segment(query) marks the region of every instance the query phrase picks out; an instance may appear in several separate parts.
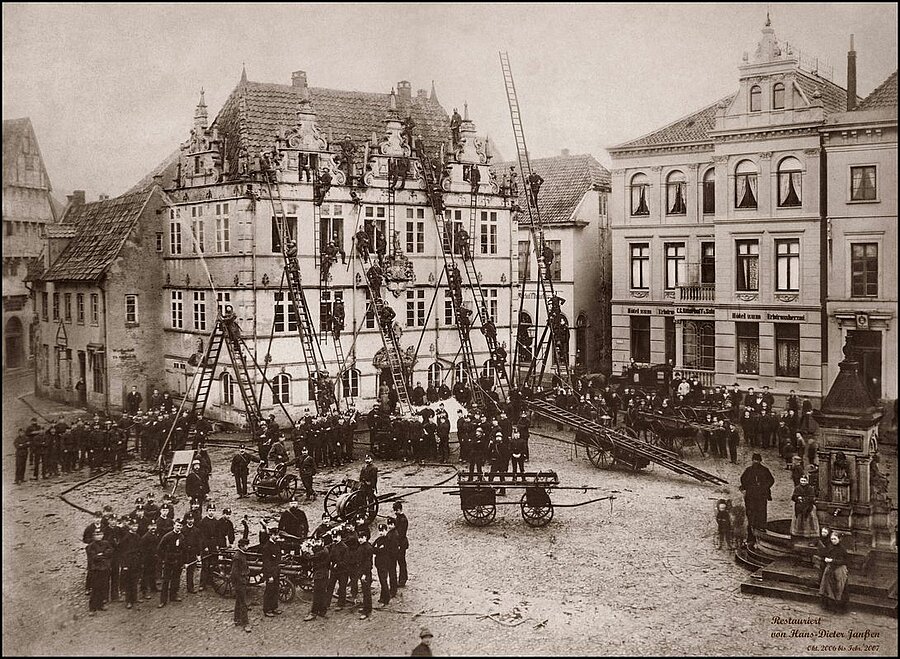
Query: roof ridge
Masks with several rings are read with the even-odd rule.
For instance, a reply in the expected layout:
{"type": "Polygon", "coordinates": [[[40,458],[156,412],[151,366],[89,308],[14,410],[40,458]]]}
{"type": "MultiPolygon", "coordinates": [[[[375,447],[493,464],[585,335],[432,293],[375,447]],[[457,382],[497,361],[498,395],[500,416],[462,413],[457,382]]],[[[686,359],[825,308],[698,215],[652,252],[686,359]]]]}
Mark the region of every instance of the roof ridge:
{"type": "Polygon", "coordinates": [[[726,101],[730,102],[737,95],[737,91],[732,93],[700,108],[700,109],[688,113],[664,125],[632,139],[609,148],[608,150],[613,150],[626,147],[631,144],[639,141],[670,128],[691,117],[702,113],[716,106],[721,102],[726,101]]]}
{"type": "MultiPolygon", "coordinates": [[[[867,104],[870,100],[874,101],[880,93],[884,91],[898,75],[898,70],[896,70],[892,73],[880,84],[862,100],[858,104],[855,110],[866,109],[869,108],[861,108],[861,106],[867,104]]],[[[892,104],[896,107],[897,103],[896,98],[892,104]]]]}

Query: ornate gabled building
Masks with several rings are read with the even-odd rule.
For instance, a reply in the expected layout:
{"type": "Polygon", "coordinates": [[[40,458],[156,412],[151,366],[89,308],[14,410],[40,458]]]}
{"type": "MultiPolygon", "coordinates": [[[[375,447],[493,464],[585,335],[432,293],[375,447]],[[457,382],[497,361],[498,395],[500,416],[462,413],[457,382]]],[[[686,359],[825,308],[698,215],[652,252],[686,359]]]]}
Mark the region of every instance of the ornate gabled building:
{"type": "MultiPolygon", "coordinates": [[[[848,347],[850,357],[857,362],[860,375],[872,399],[886,403],[883,430],[892,429],[893,443],[896,439],[895,402],[897,398],[898,331],[897,262],[897,71],[855,107],[828,117],[821,131],[828,164],[826,246],[825,261],[827,265],[827,334],[828,368],[824,376],[826,386],[836,379],[844,345],[848,347]]],[[[848,62],[849,87],[855,87],[855,53],[851,47],[848,62]]]]}
{"type": "Polygon", "coordinates": [[[30,118],[3,120],[3,318],[2,365],[3,371],[26,366],[33,356],[35,326],[31,311],[26,307],[30,292],[26,284],[41,256],[45,229],[57,220],[51,193],[52,189],[30,118]]]}
{"type": "Polygon", "coordinates": [[[609,149],[614,163],[610,214],[613,238],[613,361],[616,372],[629,361],[658,363],[671,360],[678,369],[706,384],[740,384],[742,388],[769,386],[776,395],[796,394],[818,400],[823,392],[825,279],[822,230],[825,207],[822,183],[825,171],[819,130],[830,116],[847,110],[847,92],[792,47],[779,43],[768,20],[753,56],[744,55],[736,93],[652,133],[609,149]]]}
{"type": "MultiPolygon", "coordinates": [[[[555,292],[565,300],[562,310],[565,324],[569,327],[572,340],[568,341],[568,363],[581,373],[609,372],[611,252],[607,207],[610,190],[610,173],[590,154],[573,155],[565,150],[555,157],[531,159],[532,168],[542,179],[538,201],[546,242],[555,255],[551,269],[555,292]]],[[[520,348],[520,364],[529,362],[534,352],[534,343],[540,336],[546,323],[546,313],[537,289],[537,259],[528,225],[527,211],[515,213],[513,219],[517,224],[519,277],[525,280],[525,302],[519,316],[517,335],[523,344],[520,348]]],[[[505,162],[491,165],[501,184],[501,189],[510,184],[510,170],[518,171],[517,163],[505,162]]],[[[519,208],[526,209],[525,186],[516,182],[519,208]]]]}
{"type": "MultiPolygon", "coordinates": [[[[471,235],[476,276],[501,340],[509,342],[512,281],[516,281],[509,204],[490,175],[489,158],[467,113],[452,120],[437,100],[434,89],[413,94],[409,82],[402,81],[389,93],[369,93],[310,87],[305,72],[296,71],[290,85],[251,82],[245,73],[211,124],[203,96],[195,111],[193,128],[176,159],[161,165],[147,181],[157,180],[171,197],[165,230],[158,236],[165,264],[162,317],[164,369],[167,389],[182,394],[190,384],[195,356],[213,327],[218,309],[232,305],[252,359],[263,368],[274,392],[261,396],[265,413],[314,411],[309,372],[324,368],[334,377],[339,371],[338,396],[363,403],[374,401],[385,357],[381,338],[369,300],[363,266],[355,251],[357,232],[365,231],[372,249],[385,251],[386,302],[394,309],[401,347],[413,365],[412,382],[448,383],[464,377],[452,303],[447,290],[437,225],[425,190],[420,161],[410,159],[413,136],[435,162],[444,156],[443,172],[438,168],[447,225],[464,228],[471,235]],[[302,285],[324,364],[309,364],[301,347],[297,317],[284,281],[281,235],[274,217],[283,209],[290,238],[296,240],[302,285]],[[346,318],[339,348],[330,331],[332,310],[341,301],[346,318]],[[333,249],[341,257],[323,274],[323,253],[333,249]],[[268,188],[263,171],[277,170],[277,185],[268,188]]],[[[240,396],[236,398],[232,365],[221,362],[206,410],[214,417],[238,423],[243,413],[240,396]]],[[[475,326],[470,336],[480,368],[490,370],[488,347],[475,326]]],[[[466,291],[466,305],[474,310],[475,299],[466,291]]],[[[446,244],[462,253],[452,235],[446,244]]],[[[256,389],[266,389],[257,374],[256,389]]]]}

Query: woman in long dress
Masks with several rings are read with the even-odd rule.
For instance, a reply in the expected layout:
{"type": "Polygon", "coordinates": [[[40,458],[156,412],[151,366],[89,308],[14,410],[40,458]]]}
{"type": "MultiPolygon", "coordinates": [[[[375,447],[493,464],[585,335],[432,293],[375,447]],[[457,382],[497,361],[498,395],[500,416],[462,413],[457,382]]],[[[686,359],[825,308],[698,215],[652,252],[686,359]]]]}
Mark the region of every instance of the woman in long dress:
{"type": "Polygon", "coordinates": [[[819,590],[823,607],[827,610],[844,610],[848,596],[847,590],[848,576],[848,557],[846,549],[842,546],[840,536],[833,531],[829,539],[830,544],[823,559],[825,564],[825,568],[822,577],[819,590]]]}
{"type": "Polygon", "coordinates": [[[799,484],[795,488],[791,497],[794,502],[794,513],[791,525],[791,536],[800,538],[814,540],[818,538],[819,532],[819,527],[815,505],[815,490],[809,483],[808,477],[804,475],[799,480],[799,484]]]}

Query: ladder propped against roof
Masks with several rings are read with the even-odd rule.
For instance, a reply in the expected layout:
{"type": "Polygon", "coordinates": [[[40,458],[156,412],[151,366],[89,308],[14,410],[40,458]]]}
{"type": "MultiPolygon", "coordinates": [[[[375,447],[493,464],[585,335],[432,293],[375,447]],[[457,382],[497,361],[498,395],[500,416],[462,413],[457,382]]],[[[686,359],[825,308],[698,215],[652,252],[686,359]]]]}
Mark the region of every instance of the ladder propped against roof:
{"type": "MultiPolygon", "coordinates": [[[[283,201],[277,180],[273,183],[272,178],[278,175],[274,170],[270,170],[265,177],[265,181],[271,202],[279,236],[290,300],[297,317],[299,333],[307,375],[316,392],[314,403],[318,414],[323,414],[328,410],[320,409],[320,397],[317,390],[317,374],[325,372],[325,360],[303,291],[297,253],[295,249],[289,249],[288,242],[294,240],[288,229],[283,201]]],[[[285,325],[289,325],[290,315],[289,310],[285,319],[285,325]]],[[[315,235],[314,244],[318,243],[318,235],[315,235]]],[[[314,202],[313,207],[318,208],[314,202]]]]}
{"type": "MultiPolygon", "coordinates": [[[[537,287],[544,302],[548,320],[552,317],[552,300],[556,295],[553,284],[551,271],[544,259],[543,250],[546,244],[543,227],[538,206],[530,188],[530,177],[532,172],[525,139],[520,110],[507,52],[500,52],[500,60],[516,144],[521,182],[524,187],[529,223],[529,231],[537,257],[538,271],[537,287]]],[[[567,384],[571,382],[567,354],[561,360],[552,328],[549,334],[549,347],[543,344],[549,332],[544,332],[534,352],[536,358],[531,361],[526,375],[520,385],[530,385],[542,377],[549,356],[552,352],[557,375],[567,384]],[[540,376],[536,377],[535,371],[538,361],[537,357],[541,352],[544,356],[541,361],[540,376]]],[[[523,281],[521,294],[524,301],[525,286],[523,281]]],[[[516,353],[519,353],[519,342],[516,340],[516,353]]],[[[520,360],[516,357],[513,362],[517,364],[520,360]]]]}

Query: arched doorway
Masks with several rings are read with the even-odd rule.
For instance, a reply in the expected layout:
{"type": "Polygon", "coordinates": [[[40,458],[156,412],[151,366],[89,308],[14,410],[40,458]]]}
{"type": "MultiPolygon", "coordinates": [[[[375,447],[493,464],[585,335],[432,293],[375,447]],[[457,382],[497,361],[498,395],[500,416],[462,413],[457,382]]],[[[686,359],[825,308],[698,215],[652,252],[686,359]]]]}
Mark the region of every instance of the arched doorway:
{"type": "Polygon", "coordinates": [[[23,327],[21,322],[18,317],[12,315],[7,322],[5,328],[5,354],[6,358],[5,367],[9,369],[18,368],[24,365],[24,358],[23,327]]]}

